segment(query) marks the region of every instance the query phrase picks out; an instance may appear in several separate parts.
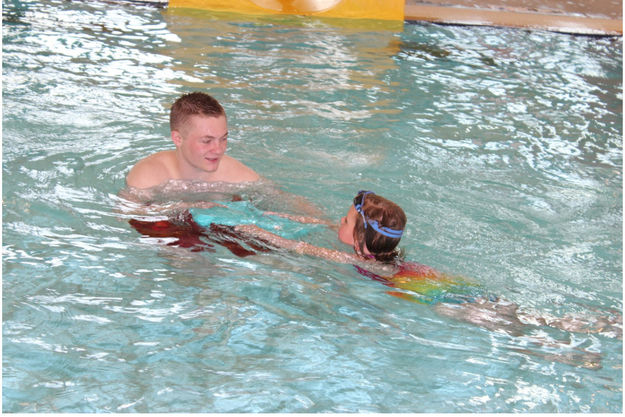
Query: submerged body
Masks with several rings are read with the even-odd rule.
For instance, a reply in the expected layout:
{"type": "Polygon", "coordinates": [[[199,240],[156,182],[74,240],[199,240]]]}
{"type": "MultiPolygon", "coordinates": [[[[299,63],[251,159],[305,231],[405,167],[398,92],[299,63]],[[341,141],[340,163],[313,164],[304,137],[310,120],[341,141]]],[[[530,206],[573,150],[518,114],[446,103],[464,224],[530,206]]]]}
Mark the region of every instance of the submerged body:
{"type": "MultiPolygon", "coordinates": [[[[400,291],[388,291],[391,295],[415,302],[434,305],[434,309],[442,315],[483,327],[495,331],[502,331],[515,336],[524,334],[530,326],[548,326],[571,332],[594,333],[600,332],[613,337],[622,338],[622,316],[618,314],[591,318],[569,317],[557,318],[521,311],[518,305],[489,294],[481,286],[462,277],[445,274],[423,264],[403,261],[394,250],[399,241],[405,222],[401,209],[393,203],[378,196],[366,197],[371,192],[360,192],[339,224],[338,237],[340,241],[353,247],[355,254],[315,246],[305,242],[287,239],[264,230],[255,225],[236,226],[236,230],[255,236],[272,245],[301,253],[342,263],[353,264],[361,274],[400,291]],[[380,246],[381,237],[389,238],[381,241],[387,245],[380,246]],[[388,253],[395,255],[389,259],[388,253]]],[[[596,361],[590,361],[590,368],[596,367],[596,361]]]]}
{"type": "MultiPolygon", "coordinates": [[[[176,237],[175,241],[167,244],[190,248],[194,251],[204,250],[213,251],[214,244],[222,245],[236,255],[242,257],[283,249],[340,263],[352,264],[360,274],[392,288],[387,294],[409,301],[429,305],[440,315],[482,327],[491,331],[500,331],[515,337],[526,336],[531,329],[537,326],[549,326],[568,332],[599,333],[618,338],[622,338],[622,319],[619,314],[590,318],[570,317],[556,318],[522,311],[518,305],[489,294],[482,286],[463,277],[443,273],[429,266],[396,258],[391,262],[376,261],[364,242],[362,254],[345,252],[316,246],[297,239],[309,233],[316,225],[311,223],[326,223],[314,218],[261,211],[247,201],[217,202],[212,208],[188,210],[173,223],[146,224],[135,220],[130,223],[139,231],[150,236],[161,237],[176,237]]],[[[346,240],[354,246],[358,245],[359,239],[353,229],[371,220],[365,210],[351,206],[347,215],[341,219],[338,236],[344,244],[346,240]]],[[[571,355],[553,355],[548,359],[596,370],[600,365],[601,356],[576,347],[571,355]]],[[[543,345],[553,345],[558,343],[538,337],[532,337],[533,342],[543,345]]],[[[376,227],[384,233],[395,234],[396,230],[379,223],[376,227]]],[[[523,353],[536,354],[531,349],[523,353]]]]}
{"type": "Polygon", "coordinates": [[[424,304],[452,303],[457,304],[469,302],[474,302],[479,298],[487,297],[483,288],[478,284],[461,277],[444,274],[426,265],[414,262],[401,261],[397,267],[397,271],[393,274],[388,276],[377,275],[360,267],[355,266],[359,273],[385,285],[401,291],[387,291],[388,294],[411,301],[424,304]]]}

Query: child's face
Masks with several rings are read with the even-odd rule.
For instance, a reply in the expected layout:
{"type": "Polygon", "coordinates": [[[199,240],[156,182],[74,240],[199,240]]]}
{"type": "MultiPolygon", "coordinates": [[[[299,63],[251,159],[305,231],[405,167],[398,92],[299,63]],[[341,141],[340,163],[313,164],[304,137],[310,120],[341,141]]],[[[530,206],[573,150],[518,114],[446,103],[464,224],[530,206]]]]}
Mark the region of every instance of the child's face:
{"type": "Polygon", "coordinates": [[[353,247],[354,243],[353,235],[355,224],[356,219],[358,215],[353,205],[351,205],[346,215],[340,221],[338,233],[338,237],[340,241],[353,247]]]}

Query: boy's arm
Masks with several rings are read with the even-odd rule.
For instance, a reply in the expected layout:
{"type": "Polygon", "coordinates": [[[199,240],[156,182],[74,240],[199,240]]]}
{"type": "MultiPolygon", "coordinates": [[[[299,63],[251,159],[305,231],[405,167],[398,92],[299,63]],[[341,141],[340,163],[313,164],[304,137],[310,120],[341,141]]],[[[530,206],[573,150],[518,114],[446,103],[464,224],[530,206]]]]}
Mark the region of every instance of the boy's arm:
{"type": "Polygon", "coordinates": [[[170,216],[191,208],[211,208],[216,206],[225,207],[225,206],[216,202],[206,201],[196,201],[186,202],[182,201],[162,202],[156,203],[152,201],[154,196],[151,188],[146,190],[124,188],[118,194],[118,200],[115,211],[121,214],[132,216],[152,216],[157,215],[170,216]]]}
{"type": "Polygon", "coordinates": [[[302,213],[306,216],[321,218],[325,216],[324,212],[309,201],[305,197],[282,190],[279,186],[266,178],[262,178],[268,186],[265,190],[267,196],[281,202],[288,207],[290,212],[291,211],[302,213]]]}

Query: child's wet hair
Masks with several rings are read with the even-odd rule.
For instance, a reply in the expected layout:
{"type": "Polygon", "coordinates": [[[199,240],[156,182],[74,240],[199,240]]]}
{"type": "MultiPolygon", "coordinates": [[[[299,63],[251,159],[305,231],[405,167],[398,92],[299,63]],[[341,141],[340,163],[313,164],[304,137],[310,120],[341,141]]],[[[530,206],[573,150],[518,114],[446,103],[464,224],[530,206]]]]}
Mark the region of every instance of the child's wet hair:
{"type": "Polygon", "coordinates": [[[353,233],[354,243],[354,249],[358,255],[364,256],[364,252],[365,244],[368,251],[374,256],[376,260],[384,262],[392,262],[399,256],[399,252],[396,248],[401,238],[401,232],[405,227],[407,221],[406,216],[401,207],[389,200],[373,193],[368,193],[362,190],[354,199],[354,206],[360,209],[360,212],[356,219],[353,233]],[[363,216],[369,221],[377,222],[378,229],[388,230],[392,233],[381,233],[369,224],[365,228],[365,222],[363,216]]]}

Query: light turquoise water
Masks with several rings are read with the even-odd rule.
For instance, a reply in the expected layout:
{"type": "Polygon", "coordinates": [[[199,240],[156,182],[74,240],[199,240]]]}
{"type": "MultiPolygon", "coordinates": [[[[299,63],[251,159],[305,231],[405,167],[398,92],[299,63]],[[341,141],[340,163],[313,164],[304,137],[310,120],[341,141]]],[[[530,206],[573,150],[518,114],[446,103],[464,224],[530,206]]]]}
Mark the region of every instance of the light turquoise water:
{"type": "MultiPolygon", "coordinates": [[[[128,225],[120,196],[126,172],[140,157],[168,146],[168,105],[183,92],[199,89],[214,94],[227,108],[231,130],[230,153],[291,193],[305,196],[338,220],[358,189],[371,189],[400,203],[410,220],[402,244],[408,258],[470,279],[530,312],[558,316],[569,314],[591,317],[622,312],[622,44],[620,38],[595,38],[513,30],[406,24],[402,32],[340,28],[309,19],[258,20],[219,15],[173,13],[123,2],[3,1],[3,412],[622,412],[622,340],[611,334],[583,334],[533,326],[521,335],[511,335],[448,319],[431,306],[415,304],[386,294],[388,287],[357,274],[352,267],[279,252],[240,259],[224,248],[197,253],[142,237],[128,225]]],[[[236,191],[251,196],[259,206],[285,208],[263,185],[236,191]]],[[[329,230],[311,235],[313,242],[344,249],[329,230]]]]}

